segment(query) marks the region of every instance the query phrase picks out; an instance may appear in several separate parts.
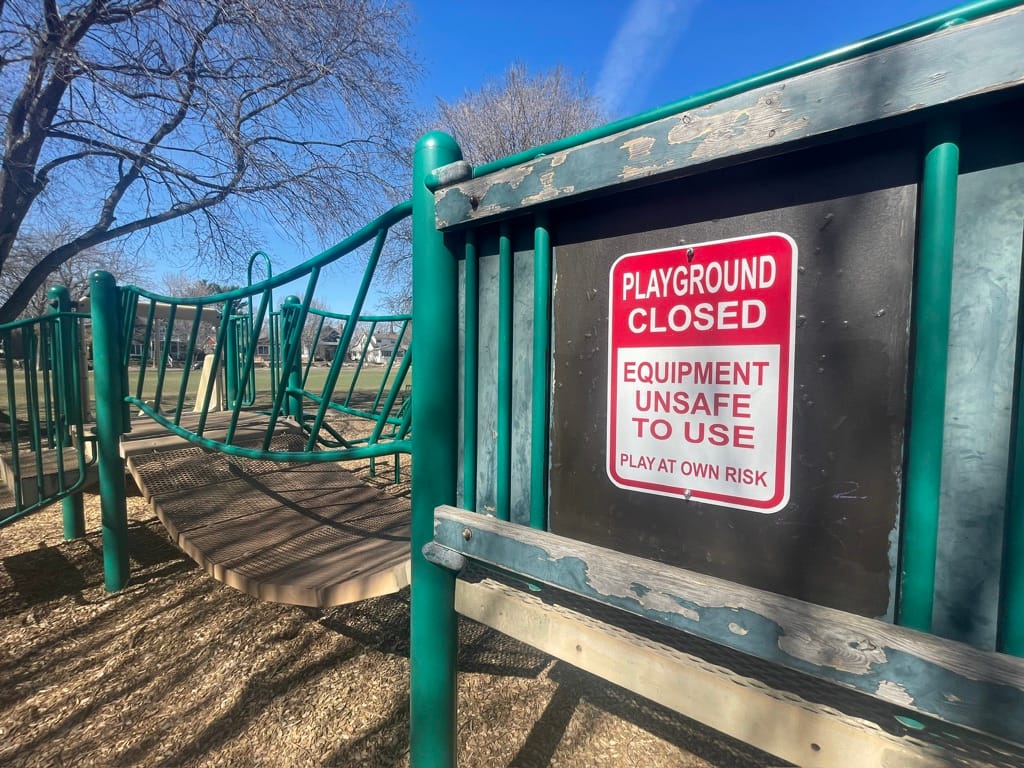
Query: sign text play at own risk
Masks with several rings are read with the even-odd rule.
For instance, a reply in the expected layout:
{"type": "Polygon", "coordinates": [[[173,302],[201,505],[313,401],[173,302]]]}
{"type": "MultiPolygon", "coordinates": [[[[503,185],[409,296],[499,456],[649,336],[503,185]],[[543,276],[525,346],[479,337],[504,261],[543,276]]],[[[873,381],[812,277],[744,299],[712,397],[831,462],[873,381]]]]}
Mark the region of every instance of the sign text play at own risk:
{"type": "Polygon", "coordinates": [[[610,277],[608,440],[608,474],[613,483],[622,488],[767,513],[781,510],[789,498],[797,247],[788,235],[773,233],[621,256],[612,267],[610,277]]]}

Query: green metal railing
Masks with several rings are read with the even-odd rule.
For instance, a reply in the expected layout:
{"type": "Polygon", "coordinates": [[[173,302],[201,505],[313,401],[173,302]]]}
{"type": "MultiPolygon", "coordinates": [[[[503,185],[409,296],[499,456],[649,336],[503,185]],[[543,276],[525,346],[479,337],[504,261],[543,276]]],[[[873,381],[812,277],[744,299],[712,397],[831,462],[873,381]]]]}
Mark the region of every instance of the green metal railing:
{"type": "Polygon", "coordinates": [[[80,328],[84,316],[72,311],[68,294],[65,288],[53,288],[48,293],[52,310],[46,315],[0,326],[5,400],[0,406],[0,451],[4,456],[3,472],[13,497],[13,506],[0,520],[1,527],[60,501],[64,501],[64,533],[67,540],[84,535],[84,519],[80,492],[90,478],[87,445],[91,440],[84,427],[81,379],[80,328]]]}
{"type": "MultiPolygon", "coordinates": [[[[270,397],[274,398],[280,369],[279,313],[273,312],[266,327],[268,335],[264,363],[270,368],[270,397]]],[[[260,358],[261,339],[260,328],[253,328],[252,321],[254,314],[254,298],[251,293],[248,299],[248,313],[233,318],[236,349],[248,349],[249,345],[257,345],[256,356],[260,358]]],[[[256,251],[250,257],[247,268],[247,287],[252,288],[254,270],[257,260],[261,260],[266,280],[273,279],[273,267],[269,256],[263,251],[256,251]]],[[[256,405],[256,376],[254,367],[247,377],[242,377],[242,371],[235,372],[235,377],[241,379],[243,390],[241,395],[243,405],[250,407],[256,405]]],[[[229,360],[234,360],[236,367],[239,359],[238,355],[229,356],[229,360]]],[[[270,294],[270,307],[274,306],[272,288],[270,294]]]]}
{"type": "Polygon", "coordinates": [[[407,216],[411,206],[405,202],[338,245],[297,268],[240,289],[204,297],[168,297],[132,286],[120,287],[116,306],[106,307],[93,300],[93,314],[106,313],[117,318],[119,362],[131,379],[118,401],[197,445],[239,456],[280,461],[335,461],[408,452],[411,415],[403,405],[409,399],[406,384],[412,355],[387,361],[385,374],[369,395],[360,391],[366,371],[361,357],[352,372],[342,354],[335,354],[314,388],[311,384],[316,355],[303,353],[311,341],[317,348],[329,321],[339,324],[336,349],[350,350],[356,329],[366,326],[373,332],[381,323],[397,323],[404,337],[410,317],[401,315],[362,315],[363,306],[390,227],[407,216]],[[311,304],[323,267],[369,243],[373,244],[352,313],[338,314],[312,309],[311,304]],[[302,451],[274,451],[269,443],[279,422],[291,415],[308,436],[302,451]],[[260,445],[240,444],[236,439],[242,413],[253,408],[267,414],[267,428],[260,445]],[[329,425],[328,413],[343,413],[375,422],[369,434],[348,440],[329,425]],[[271,306],[273,291],[305,278],[303,298],[285,300],[278,318],[271,306]],[[261,393],[256,382],[264,328],[272,350],[268,369],[258,374],[266,385],[261,393]],[[210,414],[223,407],[227,416],[224,437],[210,438],[210,414]],[[207,375],[198,371],[200,358],[207,375]],[[217,389],[222,376],[223,394],[217,389]]]}
{"type": "Polygon", "coordinates": [[[321,335],[328,320],[340,323],[336,350],[350,350],[357,327],[374,329],[382,322],[400,323],[405,336],[409,317],[364,315],[364,304],[391,228],[411,214],[411,202],[399,204],[329,250],[281,274],[251,283],[242,288],[202,297],[170,297],[132,286],[118,287],[112,275],[98,271],[91,278],[91,308],[96,376],[97,446],[102,507],[106,588],[112,592],[125,586],[128,576],[124,467],[119,448],[121,436],[130,430],[133,412],[195,445],[237,457],[285,462],[333,462],[410,453],[411,413],[407,379],[411,369],[411,353],[391,361],[370,394],[360,392],[360,376],[369,376],[364,361],[348,367],[343,354],[336,354],[314,384],[312,352],[304,359],[311,326],[321,335]],[[323,268],[367,246],[365,269],[350,313],[343,315],[321,312],[311,306],[323,268]],[[283,428],[302,431],[301,448],[275,449],[274,436],[283,428]],[[301,286],[302,297],[288,296],[278,313],[273,311],[273,291],[301,286]],[[355,418],[360,425],[354,434],[345,434],[328,415],[355,418]],[[258,368],[264,328],[271,348],[268,369],[258,368]],[[257,427],[242,415],[255,411],[264,416],[257,427]]]}

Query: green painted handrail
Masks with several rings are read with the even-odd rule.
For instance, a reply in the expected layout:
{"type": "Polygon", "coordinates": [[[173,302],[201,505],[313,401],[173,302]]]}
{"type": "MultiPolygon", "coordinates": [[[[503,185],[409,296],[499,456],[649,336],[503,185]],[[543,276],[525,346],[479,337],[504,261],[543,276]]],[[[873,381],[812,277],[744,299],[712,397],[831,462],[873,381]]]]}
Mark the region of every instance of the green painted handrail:
{"type": "Polygon", "coordinates": [[[329,318],[345,324],[338,344],[339,352],[348,351],[357,325],[402,322],[400,345],[405,343],[410,315],[361,314],[390,227],[410,214],[411,203],[400,204],[333,247],[296,267],[274,276],[268,263],[268,278],[252,284],[252,266],[260,251],[249,260],[249,286],[200,297],[171,297],[132,286],[119,288],[125,368],[138,356],[139,370],[123,403],[197,445],[240,456],[285,461],[324,461],[407,452],[408,417],[401,409],[411,357],[397,367],[391,359],[385,375],[360,404],[355,402],[357,380],[363,368],[361,359],[347,392],[334,393],[342,370],[343,354],[336,355],[321,391],[311,393],[306,386],[315,355],[311,353],[303,372],[303,346],[306,326],[312,322],[318,339],[329,318]],[[372,252],[360,283],[353,312],[345,314],[316,310],[311,303],[323,267],[373,241],[372,252]],[[271,388],[269,408],[264,406],[269,421],[260,446],[242,448],[234,445],[242,409],[255,407],[255,369],[261,329],[268,320],[271,347],[271,388]],[[290,416],[307,432],[306,451],[275,452],[269,447],[279,419],[290,416]],[[374,422],[368,435],[346,441],[324,422],[328,412],[341,412],[374,422]],[[207,435],[210,411],[224,405],[229,413],[224,440],[213,440],[207,435]],[[272,291],[305,279],[302,296],[287,299],[278,314],[272,311],[272,291]],[[195,389],[193,369],[200,348],[212,346],[204,388],[195,389]],[[184,363],[177,392],[166,396],[164,384],[173,358],[182,358],[184,363]],[[194,428],[185,428],[181,417],[192,404],[189,392],[194,392],[198,421],[194,428]],[[156,375],[156,393],[151,401],[144,398],[147,375],[156,375]],[[188,340],[183,351],[175,326],[186,328],[188,340]],[[220,394],[215,382],[223,376],[226,393],[220,394]],[[200,344],[200,325],[210,327],[200,344]],[[329,455],[312,457],[322,447],[329,455]],[[247,304],[250,314],[238,311],[247,304]]]}
{"type": "Polygon", "coordinates": [[[84,535],[81,490],[88,481],[86,443],[91,440],[83,426],[79,362],[79,326],[85,316],[73,312],[66,288],[52,288],[47,292],[50,308],[47,314],[0,325],[0,341],[4,351],[2,369],[5,379],[6,401],[0,410],[11,431],[6,438],[0,438],[1,449],[7,456],[15,481],[12,488],[14,506],[0,521],[0,528],[62,501],[64,513],[64,537],[69,540],[84,535]],[[43,463],[46,452],[53,456],[56,472],[49,472],[43,463]],[[35,483],[26,483],[25,476],[35,476],[35,483]]]}

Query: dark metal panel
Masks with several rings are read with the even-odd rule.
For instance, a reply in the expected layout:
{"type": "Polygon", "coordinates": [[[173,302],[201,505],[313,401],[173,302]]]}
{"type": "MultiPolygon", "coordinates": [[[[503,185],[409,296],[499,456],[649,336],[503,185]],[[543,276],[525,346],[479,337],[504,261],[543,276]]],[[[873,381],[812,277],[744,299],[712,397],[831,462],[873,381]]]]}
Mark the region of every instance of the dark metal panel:
{"type": "MultiPolygon", "coordinates": [[[[1015,349],[1024,217],[1024,162],[965,173],[959,183],[942,476],[933,632],[989,649],[995,647],[998,593],[1009,456],[1015,349]]],[[[977,138],[992,143],[990,135],[977,138]]]]}
{"type": "Polygon", "coordinates": [[[496,482],[497,462],[495,437],[497,433],[498,308],[498,272],[497,239],[480,237],[479,242],[479,288],[480,292],[479,311],[479,349],[477,455],[477,511],[494,515],[497,505],[497,491],[496,482]]]}
{"type": "Polygon", "coordinates": [[[567,210],[556,227],[550,528],[555,533],[867,616],[891,616],[904,431],[917,160],[914,153],[866,143],[847,147],[846,161],[817,151],[633,193],[567,210]],[[624,253],[777,231],[790,235],[799,247],[791,502],[775,515],[711,506],[615,488],[605,476],[608,280],[610,265],[624,253]]]}
{"type": "Polygon", "coordinates": [[[528,526],[530,517],[530,471],[532,426],[531,411],[534,271],[532,218],[518,220],[513,241],[514,250],[513,359],[512,457],[511,468],[512,472],[510,520],[528,526]]]}

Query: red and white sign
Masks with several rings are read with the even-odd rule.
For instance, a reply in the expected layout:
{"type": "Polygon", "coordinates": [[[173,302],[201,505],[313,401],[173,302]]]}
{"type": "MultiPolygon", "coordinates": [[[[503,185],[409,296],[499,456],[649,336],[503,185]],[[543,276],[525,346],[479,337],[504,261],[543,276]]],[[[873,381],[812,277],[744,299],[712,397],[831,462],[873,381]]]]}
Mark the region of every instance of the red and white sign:
{"type": "Polygon", "coordinates": [[[619,487],[766,513],[779,511],[789,499],[797,252],[796,243],[786,234],[774,233],[625,255],[613,263],[610,276],[608,437],[608,476],[619,487]]]}

